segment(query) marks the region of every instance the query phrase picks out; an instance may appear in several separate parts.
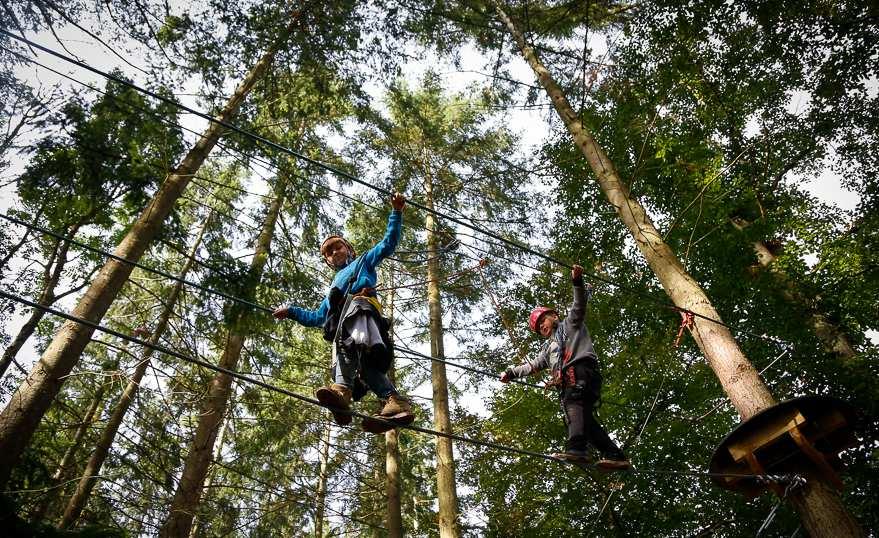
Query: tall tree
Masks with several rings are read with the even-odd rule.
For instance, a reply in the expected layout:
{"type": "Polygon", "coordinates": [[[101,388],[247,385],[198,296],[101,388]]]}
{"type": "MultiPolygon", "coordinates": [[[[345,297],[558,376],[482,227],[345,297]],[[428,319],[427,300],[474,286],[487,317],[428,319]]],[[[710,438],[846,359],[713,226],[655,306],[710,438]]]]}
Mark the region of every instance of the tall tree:
{"type": "MultiPolygon", "coordinates": [[[[431,355],[441,359],[445,356],[444,345],[445,331],[441,286],[447,273],[441,266],[443,243],[451,242],[449,230],[439,223],[434,212],[449,207],[463,216],[475,211],[490,218],[516,212],[517,173],[500,173],[506,167],[516,140],[505,129],[483,128],[481,123],[489,119],[486,102],[468,95],[445,96],[436,76],[429,72],[418,89],[410,89],[404,84],[394,85],[388,95],[390,121],[378,122],[379,128],[371,136],[373,146],[392,157],[396,181],[416,191],[429,211],[424,217],[426,233],[426,289],[431,355]]],[[[439,524],[441,537],[460,536],[459,508],[455,482],[455,468],[452,441],[445,437],[436,437],[437,492],[439,499],[439,524]]],[[[433,394],[434,428],[445,433],[452,433],[448,380],[444,362],[432,361],[431,368],[433,394]]],[[[464,292],[462,299],[469,300],[464,292]]]]}
{"type": "MultiPolygon", "coordinates": [[[[160,537],[186,537],[190,533],[194,514],[203,490],[220,425],[226,413],[232,389],[232,376],[221,372],[213,377],[202,406],[195,432],[170,509],[169,515],[160,529],[160,537]]],[[[261,281],[270,246],[287,187],[287,176],[282,172],[276,180],[273,191],[274,195],[267,208],[262,228],[255,242],[255,249],[247,275],[247,283],[241,290],[248,297],[255,296],[256,288],[261,281]]],[[[252,313],[245,312],[240,305],[231,304],[227,306],[234,315],[227,325],[228,329],[225,346],[218,363],[221,368],[235,370],[249,332],[247,325],[252,313]]]]}
{"type": "MultiPolygon", "coordinates": [[[[83,473],[73,494],[68,501],[59,524],[60,528],[65,529],[73,525],[86,505],[119,429],[123,422],[151,362],[154,349],[147,346],[143,352],[137,365],[113,410],[87,462],[83,473]]],[[[158,343],[165,333],[184,286],[183,282],[193,266],[205,232],[211,221],[212,215],[208,214],[197,234],[190,251],[189,255],[177,276],[180,280],[173,285],[164,301],[161,313],[155,325],[149,333],[148,342],[154,345],[158,343]]]]}
{"type": "MultiPolygon", "coordinates": [[[[387,499],[387,503],[385,523],[389,538],[400,538],[404,537],[402,515],[401,490],[401,457],[399,447],[400,431],[395,428],[385,433],[385,488],[387,499]]],[[[396,297],[394,269],[389,267],[383,270],[387,276],[386,280],[390,289],[386,296],[386,314],[392,328],[394,324],[395,301],[396,297]]],[[[391,365],[388,376],[392,383],[396,384],[395,365],[391,365]]]]}
{"type": "MultiPolygon", "coordinates": [[[[633,197],[608,158],[567,100],[563,91],[539,60],[534,50],[500,3],[494,0],[494,7],[519,49],[548,95],[559,116],[592,169],[600,186],[635,240],[636,244],[658,278],[669,296],[678,307],[704,316],[695,320],[692,335],[723,386],[724,390],[743,419],[748,419],[761,410],[774,405],[775,401],[753,367],[741,351],[729,330],[724,326],[705,319],[719,320],[720,316],[699,284],[691,277],[655,227],[643,206],[633,197]]],[[[792,503],[797,507],[807,531],[818,536],[829,536],[840,532],[847,536],[860,536],[862,532],[854,519],[845,508],[832,488],[817,476],[813,476],[802,492],[793,496],[792,503]]]]}
{"type": "MultiPolygon", "coordinates": [[[[80,450],[90,429],[92,429],[100,417],[105,406],[104,397],[107,389],[112,387],[114,381],[113,376],[118,373],[119,362],[117,358],[106,363],[101,374],[109,378],[99,384],[92,397],[88,407],[82,415],[82,419],[75,432],[71,442],[61,459],[55,471],[52,475],[49,490],[36,509],[32,511],[32,520],[37,521],[43,519],[47,510],[55,500],[63,487],[63,483],[70,479],[75,473],[80,450]]],[[[122,349],[127,352],[127,346],[123,344],[122,349]]]]}
{"type": "Polygon", "coordinates": [[[321,437],[321,443],[319,449],[319,470],[317,488],[315,500],[315,538],[323,538],[327,497],[327,488],[329,476],[329,455],[332,427],[330,423],[326,423],[325,430],[321,437]]]}
{"type": "MultiPolygon", "coordinates": [[[[38,224],[68,236],[75,236],[82,228],[95,225],[106,231],[119,222],[126,223],[145,204],[149,190],[156,187],[156,169],[165,170],[168,162],[178,157],[182,147],[180,131],[157,120],[155,116],[176,117],[176,111],[166,103],[151,107],[138,92],[114,82],[109,82],[100,98],[91,105],[76,97],[67,102],[61,112],[46,122],[46,127],[58,131],[38,141],[31,161],[16,183],[20,204],[42,217],[38,224]],[[128,155],[119,154],[118,147],[128,148],[128,155]]],[[[67,266],[70,242],[40,235],[38,241],[48,255],[36,302],[46,307],[81,287],[75,284],[70,291],[59,293],[57,289],[67,266]]],[[[35,308],[0,359],[0,377],[4,374],[13,359],[35,330],[45,312],[35,308]]]]}
{"type": "MultiPolygon", "coordinates": [[[[13,396],[12,401],[0,415],[0,485],[5,484],[13,467],[32,436],[43,414],[62,385],[65,377],[74,366],[93,332],[92,328],[70,321],[60,329],[34,369],[13,396]]],[[[114,254],[122,259],[138,261],[162,227],[174,204],[215,145],[225,128],[218,123],[211,122],[195,145],[167,178],[117,248],[114,254]]],[[[98,323],[132,271],[132,265],[112,259],[108,260],[74,310],[73,315],[98,323]]],[[[278,36],[266,53],[257,61],[237,88],[216,118],[227,123],[235,114],[252,88],[266,72],[279,48],[283,46],[296,24],[295,19],[278,36]]]]}

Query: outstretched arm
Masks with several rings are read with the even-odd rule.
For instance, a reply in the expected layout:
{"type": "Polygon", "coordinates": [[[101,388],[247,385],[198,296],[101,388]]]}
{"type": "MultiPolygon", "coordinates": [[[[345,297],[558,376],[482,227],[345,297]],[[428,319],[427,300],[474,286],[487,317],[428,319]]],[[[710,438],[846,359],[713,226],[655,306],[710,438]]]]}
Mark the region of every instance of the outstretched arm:
{"type": "Polygon", "coordinates": [[[393,253],[399,241],[401,235],[402,221],[402,211],[405,205],[405,197],[399,193],[395,193],[391,200],[393,210],[389,217],[385,235],[383,239],[376,245],[364,254],[363,259],[363,263],[373,268],[377,266],[381,261],[393,253]]]}
{"type": "Polygon", "coordinates": [[[294,306],[286,307],[280,307],[273,312],[273,316],[277,319],[292,319],[307,327],[318,327],[323,325],[326,319],[329,308],[329,298],[324,298],[317,310],[309,310],[294,306]]]}
{"type": "Polygon", "coordinates": [[[510,382],[511,380],[527,376],[542,370],[549,366],[549,357],[547,349],[543,349],[540,353],[535,361],[527,361],[521,365],[511,367],[501,374],[500,381],[504,383],[510,382]]]}

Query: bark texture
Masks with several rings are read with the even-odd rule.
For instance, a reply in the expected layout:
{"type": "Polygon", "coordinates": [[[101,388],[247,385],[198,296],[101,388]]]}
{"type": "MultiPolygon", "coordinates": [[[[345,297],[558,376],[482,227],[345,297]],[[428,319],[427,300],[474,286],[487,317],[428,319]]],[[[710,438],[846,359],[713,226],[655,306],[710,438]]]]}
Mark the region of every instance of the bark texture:
{"type": "Polygon", "coordinates": [[[387,506],[386,526],[389,538],[403,538],[403,531],[401,505],[401,467],[399,445],[399,429],[394,429],[385,433],[385,463],[387,506]]]}
{"type": "Polygon", "coordinates": [[[315,538],[323,538],[324,535],[323,528],[325,514],[329,456],[329,449],[332,427],[330,423],[327,423],[321,440],[320,453],[320,464],[317,490],[315,524],[315,538]]]}
{"type": "MultiPolygon", "coordinates": [[[[151,361],[154,351],[152,347],[146,347],[137,365],[119,399],[110,418],[104,428],[73,494],[69,500],[59,523],[59,528],[64,529],[70,528],[76,521],[85,507],[114,441],[117,433],[128,411],[151,361]]],[[[158,344],[165,331],[183,287],[183,282],[177,281],[171,289],[157,323],[148,340],[152,344],[158,344]]],[[[181,280],[185,279],[195,260],[196,255],[210,220],[210,215],[200,230],[187,259],[178,275],[181,280]]]]}
{"type": "MultiPolygon", "coordinates": [[[[687,272],[651,221],[645,209],[630,193],[612,163],[573,110],[562,90],[525,40],[524,36],[507,14],[498,0],[493,0],[496,11],[550,99],[555,109],[571,135],[574,143],[586,158],[602,190],[633,237],[642,254],[676,306],[716,320],[721,319],[703,289],[687,272]]],[[[691,333],[724,390],[743,420],[776,403],[755,369],[741,351],[730,331],[725,326],[697,317],[691,333]]],[[[794,503],[800,514],[805,529],[812,537],[836,536],[849,536],[858,537],[862,534],[850,516],[833,490],[814,479],[816,484],[795,496],[794,503]],[[825,529],[832,527],[834,523],[838,526],[835,534],[826,534],[825,529]],[[828,526],[814,525],[816,521],[830,521],[828,526]],[[850,533],[844,533],[849,528],[855,529],[850,533]]]]}
{"type": "MultiPolygon", "coordinates": [[[[231,418],[228,418],[222,422],[212,456],[214,462],[220,461],[224,440],[231,418]]],[[[195,516],[189,534],[189,538],[196,538],[202,534],[200,524],[201,519],[197,516],[195,516]]],[[[210,492],[213,484],[213,474],[208,473],[203,484],[203,490],[210,492]]]]}
{"type": "Polygon", "coordinates": [[[845,508],[840,501],[836,490],[819,479],[807,476],[807,483],[802,492],[791,497],[790,501],[800,516],[804,528],[810,537],[817,538],[848,537],[861,537],[866,535],[855,519],[845,508]]]}
{"type": "MultiPolygon", "coordinates": [[[[437,487],[439,507],[439,529],[441,538],[456,538],[460,536],[458,517],[458,502],[456,490],[454,457],[452,439],[437,436],[436,441],[437,469],[437,487]]],[[[426,216],[428,262],[427,271],[428,281],[427,288],[432,357],[444,358],[442,311],[439,282],[440,275],[437,231],[437,223],[432,212],[426,216]]],[[[449,407],[448,384],[445,364],[433,360],[431,367],[433,411],[435,430],[446,433],[452,433],[449,407]]],[[[433,195],[433,187],[430,175],[426,174],[424,183],[426,203],[431,212],[434,208],[433,195]]]]}
{"type": "MultiPolygon", "coordinates": [[[[12,396],[7,406],[0,414],[0,488],[5,487],[12,469],[30,440],[44,414],[62,387],[65,377],[77,363],[95,329],[68,320],[58,331],[37,364],[12,396]]],[[[125,260],[138,261],[159,232],[175,203],[225,130],[220,124],[211,122],[199,140],[164,182],[130,230],[113,253],[125,260]]],[[[99,323],[131,273],[133,266],[110,258],[104,265],[73,311],[72,315],[99,323]]],[[[255,84],[266,72],[279,47],[286,39],[292,29],[292,23],[282,34],[270,50],[256,63],[236,89],[218,116],[223,121],[231,120],[255,84]]]]}
{"type": "MultiPolygon", "coordinates": [[[[189,536],[196,510],[200,501],[204,483],[211,461],[211,454],[217,438],[220,424],[226,413],[233,378],[225,373],[217,373],[212,380],[200,413],[194,437],[189,449],[180,480],[171,504],[169,515],[160,529],[159,536],[163,538],[184,538],[189,536]]],[[[252,285],[256,286],[261,279],[273,234],[283,202],[287,176],[279,175],[275,188],[275,194],[268,208],[264,222],[256,242],[254,253],[249,269],[252,285]]],[[[224,369],[235,370],[247,336],[245,326],[238,323],[246,316],[242,312],[235,321],[229,324],[226,344],[218,365],[224,369]]]]}
{"type": "MultiPolygon", "coordinates": [[[[389,538],[403,538],[403,532],[401,498],[401,464],[399,446],[399,429],[395,428],[385,433],[385,463],[387,510],[385,526],[386,526],[389,538]]],[[[395,295],[394,286],[394,276],[393,269],[388,269],[388,280],[390,289],[387,294],[386,307],[386,313],[393,328],[394,322],[395,295]]],[[[388,373],[389,378],[396,386],[395,369],[393,364],[388,373]]],[[[393,344],[393,331],[391,331],[391,338],[393,344]]]]}

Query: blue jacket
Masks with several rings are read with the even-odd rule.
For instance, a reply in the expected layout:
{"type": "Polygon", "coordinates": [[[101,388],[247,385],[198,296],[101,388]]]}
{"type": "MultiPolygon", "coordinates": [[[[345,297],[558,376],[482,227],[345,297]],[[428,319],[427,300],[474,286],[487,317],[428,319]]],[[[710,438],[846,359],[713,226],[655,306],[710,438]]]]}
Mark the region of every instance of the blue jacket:
{"type": "Polygon", "coordinates": [[[330,303],[329,299],[332,288],[336,288],[343,292],[356,293],[365,287],[375,287],[377,280],[376,268],[381,261],[393,253],[399,241],[401,233],[402,215],[401,211],[393,210],[390,214],[385,235],[381,241],[367,252],[350,262],[344,267],[338,270],[334,278],[330,289],[317,310],[309,310],[294,306],[288,307],[288,317],[307,327],[318,327],[323,326],[329,313],[330,303]],[[349,281],[352,276],[357,276],[351,288],[347,290],[349,281]]]}

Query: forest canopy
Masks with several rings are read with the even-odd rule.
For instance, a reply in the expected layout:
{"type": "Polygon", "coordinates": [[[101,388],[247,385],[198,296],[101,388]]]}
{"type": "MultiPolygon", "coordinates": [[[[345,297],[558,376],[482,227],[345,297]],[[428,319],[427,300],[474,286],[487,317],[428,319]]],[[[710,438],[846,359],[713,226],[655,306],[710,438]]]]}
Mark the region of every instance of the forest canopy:
{"type": "Polygon", "coordinates": [[[573,1],[199,2],[13,0],[0,7],[0,408],[0,525],[14,536],[663,536],[873,536],[879,529],[877,446],[879,391],[879,8],[868,2],[573,1]]]}

